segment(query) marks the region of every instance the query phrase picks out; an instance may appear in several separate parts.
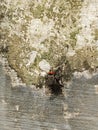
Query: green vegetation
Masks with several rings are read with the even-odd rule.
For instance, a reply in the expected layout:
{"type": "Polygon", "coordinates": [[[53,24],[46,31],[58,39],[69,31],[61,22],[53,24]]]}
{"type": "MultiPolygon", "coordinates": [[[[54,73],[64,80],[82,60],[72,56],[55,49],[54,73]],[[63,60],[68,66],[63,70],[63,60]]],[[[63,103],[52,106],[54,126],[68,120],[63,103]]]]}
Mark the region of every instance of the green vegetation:
{"type": "MultiPolygon", "coordinates": [[[[1,37],[2,41],[0,47],[3,46],[4,43],[9,46],[9,50],[7,54],[6,55],[8,59],[10,66],[16,70],[18,74],[22,79],[22,80],[28,84],[33,84],[31,83],[37,84],[37,83],[39,79],[38,74],[34,74],[36,69],[40,74],[41,71],[38,66],[39,62],[43,59],[47,59],[45,60],[48,61],[51,66],[55,67],[68,61],[71,71],[75,69],[81,71],[84,66],[87,69],[91,68],[93,65],[94,67],[98,66],[98,63],[96,59],[98,58],[98,52],[96,46],[94,47],[84,47],[81,49],[76,50],[75,49],[77,42],[77,37],[76,37],[80,32],[82,28],[81,25],[79,27],[80,14],[83,2],[80,0],[56,0],[58,1],[53,0],[49,1],[50,0],[43,0],[39,2],[35,0],[28,1],[28,3],[23,0],[10,1],[8,5],[8,0],[3,0],[5,1],[1,1],[0,10],[1,8],[1,16],[0,14],[1,22],[1,32],[2,30],[1,37]],[[29,60],[29,54],[33,51],[37,51],[38,53],[37,57],[35,59],[34,63],[31,63],[28,67],[27,64],[29,60]],[[75,55],[70,57],[66,57],[67,52],[71,49],[75,50],[76,53],[75,55]],[[47,50],[41,48],[42,43],[47,50]],[[36,23],[32,22],[35,18],[36,23]],[[38,27],[38,23],[42,23],[38,27]],[[37,33],[37,26],[39,31],[37,33]],[[38,47],[35,46],[38,44],[38,47]],[[50,25],[53,24],[53,26],[50,25]]],[[[94,34],[94,40],[98,40],[98,29],[95,29],[94,34]]]]}

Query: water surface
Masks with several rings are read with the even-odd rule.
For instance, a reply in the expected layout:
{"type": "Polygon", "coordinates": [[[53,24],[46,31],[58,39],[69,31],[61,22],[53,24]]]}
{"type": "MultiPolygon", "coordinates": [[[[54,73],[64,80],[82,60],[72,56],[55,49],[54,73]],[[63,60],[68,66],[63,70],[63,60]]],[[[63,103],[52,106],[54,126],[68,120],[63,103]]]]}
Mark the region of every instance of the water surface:
{"type": "Polygon", "coordinates": [[[9,76],[5,74],[2,68],[2,66],[0,63],[0,129],[3,130],[98,130],[98,95],[96,92],[95,85],[98,85],[98,76],[97,74],[92,77],[94,78],[86,79],[85,77],[79,78],[73,78],[72,82],[68,85],[65,86],[65,91],[64,95],[56,96],[50,95],[52,96],[46,95],[45,95],[43,90],[39,89],[32,89],[28,86],[29,87],[23,86],[18,86],[13,89],[11,87],[11,81],[9,76]]]}

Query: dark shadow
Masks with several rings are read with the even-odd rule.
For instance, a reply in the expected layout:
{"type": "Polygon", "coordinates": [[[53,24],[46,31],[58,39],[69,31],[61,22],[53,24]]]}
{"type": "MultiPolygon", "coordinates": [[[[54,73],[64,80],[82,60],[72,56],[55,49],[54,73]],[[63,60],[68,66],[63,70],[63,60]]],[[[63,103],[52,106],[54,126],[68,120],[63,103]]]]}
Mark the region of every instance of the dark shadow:
{"type": "Polygon", "coordinates": [[[54,84],[50,86],[48,86],[48,87],[51,92],[51,94],[58,95],[62,94],[62,90],[63,86],[60,84],[54,84]]]}

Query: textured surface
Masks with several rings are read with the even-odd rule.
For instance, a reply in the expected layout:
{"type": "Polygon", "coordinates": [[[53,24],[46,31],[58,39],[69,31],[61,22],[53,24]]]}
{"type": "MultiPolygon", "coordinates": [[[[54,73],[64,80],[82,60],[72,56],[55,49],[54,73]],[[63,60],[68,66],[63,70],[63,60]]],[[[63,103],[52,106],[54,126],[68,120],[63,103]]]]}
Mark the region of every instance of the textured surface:
{"type": "Polygon", "coordinates": [[[96,74],[91,78],[87,79],[83,77],[81,78],[73,78],[73,81],[67,85],[66,86],[64,92],[64,96],[56,96],[58,97],[52,96],[48,96],[44,94],[44,90],[42,89],[39,90],[35,88],[32,89],[29,87],[22,86],[11,89],[11,82],[9,76],[5,75],[4,70],[3,72],[2,67],[0,64],[0,129],[3,130],[97,130],[98,128],[98,90],[95,88],[95,84],[98,88],[98,74],[96,74]]]}
{"type": "Polygon", "coordinates": [[[44,60],[51,66],[56,67],[60,64],[64,63],[68,60],[72,70],[77,69],[80,71],[84,68],[88,69],[90,68],[95,69],[98,64],[98,0],[56,0],[58,1],[52,0],[2,0],[0,4],[1,13],[0,17],[1,27],[1,42],[0,46],[1,50],[5,50],[2,47],[6,48],[7,46],[9,51],[6,54],[8,60],[11,67],[15,69],[20,77],[21,77],[23,81],[29,84],[37,84],[39,76],[43,70],[42,68],[41,70],[38,64],[44,60]],[[83,65],[85,61],[88,65],[83,65]]]}
{"type": "Polygon", "coordinates": [[[1,31],[0,40],[0,130],[98,130],[98,73],[97,69],[98,65],[98,0],[1,0],[0,5],[0,27],[1,31]],[[52,65],[55,69],[58,65],[62,65],[64,76],[65,86],[63,90],[63,95],[58,96],[50,95],[48,91],[43,88],[39,89],[30,84],[38,84],[38,80],[43,85],[43,78],[48,70],[52,65]],[[69,79],[72,75],[73,71],[73,76],[70,82],[66,83],[65,79],[69,79]],[[65,63],[69,63],[66,66],[65,63]],[[40,76],[42,76],[40,80],[40,76]]]}

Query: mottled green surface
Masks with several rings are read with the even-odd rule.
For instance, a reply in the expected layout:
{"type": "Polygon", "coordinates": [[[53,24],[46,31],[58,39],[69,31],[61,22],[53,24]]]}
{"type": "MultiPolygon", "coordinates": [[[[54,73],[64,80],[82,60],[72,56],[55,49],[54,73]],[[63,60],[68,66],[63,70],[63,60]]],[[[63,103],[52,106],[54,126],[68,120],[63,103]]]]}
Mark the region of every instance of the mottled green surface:
{"type": "MultiPolygon", "coordinates": [[[[35,0],[13,0],[5,0],[1,1],[0,8],[1,12],[0,16],[1,20],[1,41],[0,46],[6,45],[9,46],[9,50],[6,56],[9,62],[10,66],[16,70],[18,74],[22,79],[22,80],[28,84],[32,84],[33,83],[37,84],[39,75],[41,72],[41,71],[38,65],[41,60],[44,59],[49,62],[50,66],[56,67],[61,64],[66,62],[68,60],[72,70],[76,69],[81,72],[83,68],[89,69],[91,68],[95,69],[98,65],[98,47],[97,43],[98,39],[98,29],[95,21],[96,15],[94,20],[88,20],[88,25],[83,26],[81,21],[87,22],[81,19],[88,17],[90,14],[86,16],[86,12],[90,12],[90,6],[93,5],[92,1],[89,2],[86,0],[86,2],[79,0],[74,1],[74,0],[46,0],[37,1],[35,0]],[[29,61],[29,54],[33,51],[37,51],[37,55],[34,61],[28,67],[27,65],[29,61]],[[74,51],[76,55],[70,55],[69,52],[71,52],[74,51]],[[89,9],[89,11],[84,11],[84,15],[81,15],[85,9],[89,9]],[[85,61],[88,65],[88,67],[84,65],[85,61]],[[78,40],[77,36],[80,36],[80,41],[78,40]],[[83,45],[79,46],[80,42],[81,41],[83,45]],[[39,73],[35,74],[37,70],[39,73]],[[89,32],[85,31],[89,30],[89,32]]],[[[98,3],[95,2],[96,6],[95,8],[97,13],[97,7],[98,3]]]]}

